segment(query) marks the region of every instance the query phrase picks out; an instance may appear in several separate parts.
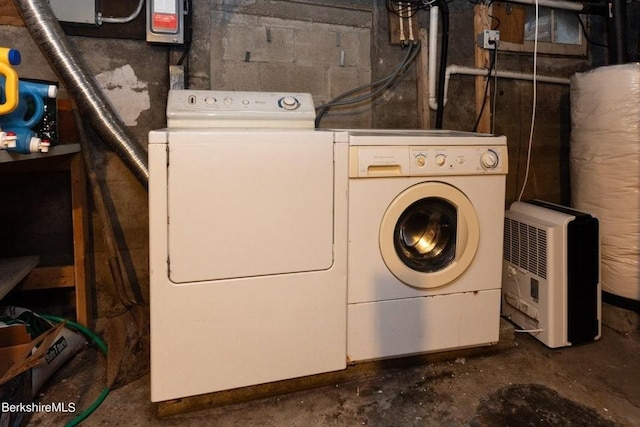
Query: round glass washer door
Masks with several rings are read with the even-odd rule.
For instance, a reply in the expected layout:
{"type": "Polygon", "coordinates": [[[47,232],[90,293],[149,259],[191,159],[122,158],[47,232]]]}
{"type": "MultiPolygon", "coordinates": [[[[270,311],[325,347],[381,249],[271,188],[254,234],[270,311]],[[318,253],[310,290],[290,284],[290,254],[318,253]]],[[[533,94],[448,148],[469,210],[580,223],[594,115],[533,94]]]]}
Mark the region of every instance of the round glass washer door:
{"type": "Polygon", "coordinates": [[[434,288],[443,286],[455,280],[469,267],[475,256],[479,241],[479,225],[477,215],[471,202],[461,191],[450,185],[439,182],[428,182],[415,185],[405,190],[392,201],[384,215],[380,228],[379,243],[382,257],[387,267],[393,275],[406,284],[418,288],[434,288]]]}

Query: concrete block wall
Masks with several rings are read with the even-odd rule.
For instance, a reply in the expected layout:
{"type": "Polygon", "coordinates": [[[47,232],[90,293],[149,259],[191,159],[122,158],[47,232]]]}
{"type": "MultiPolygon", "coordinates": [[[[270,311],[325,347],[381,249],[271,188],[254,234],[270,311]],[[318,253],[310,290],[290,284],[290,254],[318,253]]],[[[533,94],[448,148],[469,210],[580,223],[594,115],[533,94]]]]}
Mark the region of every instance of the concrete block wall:
{"type": "MultiPolygon", "coordinates": [[[[212,89],[311,93],[317,106],[346,91],[368,83],[371,78],[370,47],[371,32],[367,27],[306,21],[217,10],[213,10],[212,18],[211,85],[212,89]]],[[[343,113],[331,111],[322,122],[323,127],[371,127],[370,109],[356,109],[343,113]]]]}

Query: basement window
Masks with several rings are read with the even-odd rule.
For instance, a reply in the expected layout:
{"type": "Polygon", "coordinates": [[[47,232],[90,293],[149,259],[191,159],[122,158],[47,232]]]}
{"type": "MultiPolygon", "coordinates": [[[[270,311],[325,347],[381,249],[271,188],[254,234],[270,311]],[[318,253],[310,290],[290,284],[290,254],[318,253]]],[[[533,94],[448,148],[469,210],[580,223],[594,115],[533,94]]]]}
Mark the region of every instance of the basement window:
{"type": "MultiPolygon", "coordinates": [[[[544,7],[539,7],[538,16],[538,52],[545,54],[567,55],[574,56],[587,56],[587,45],[579,15],[574,11],[544,7]]],[[[493,15],[495,19],[494,28],[499,25],[500,35],[500,50],[518,52],[533,52],[536,22],[535,5],[517,5],[506,3],[494,3],[493,15]]]]}

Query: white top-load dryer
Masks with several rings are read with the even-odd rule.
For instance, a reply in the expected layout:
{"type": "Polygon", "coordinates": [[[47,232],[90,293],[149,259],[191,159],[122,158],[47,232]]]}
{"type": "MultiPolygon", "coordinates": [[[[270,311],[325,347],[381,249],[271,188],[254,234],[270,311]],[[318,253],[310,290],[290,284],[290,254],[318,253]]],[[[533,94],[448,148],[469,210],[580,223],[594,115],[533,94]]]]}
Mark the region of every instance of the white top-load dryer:
{"type": "Polygon", "coordinates": [[[160,401],[342,369],[346,367],[346,181],[333,180],[336,173],[346,175],[346,144],[335,146],[331,132],[315,132],[313,128],[315,113],[311,96],[303,94],[251,93],[171,90],[168,103],[168,128],[149,133],[149,163],[151,342],[151,400],[160,401]],[[345,150],[345,155],[336,156],[335,150],[345,150]]]}

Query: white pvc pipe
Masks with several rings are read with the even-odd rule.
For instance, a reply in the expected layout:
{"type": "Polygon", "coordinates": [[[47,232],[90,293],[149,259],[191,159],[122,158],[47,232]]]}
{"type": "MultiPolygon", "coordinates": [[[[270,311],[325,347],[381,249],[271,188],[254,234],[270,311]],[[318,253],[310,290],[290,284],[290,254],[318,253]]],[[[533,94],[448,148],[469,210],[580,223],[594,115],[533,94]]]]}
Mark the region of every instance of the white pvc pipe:
{"type": "MultiPolygon", "coordinates": [[[[455,65],[450,65],[446,68],[445,83],[445,97],[444,102],[446,106],[448,88],[450,76],[454,74],[480,76],[487,76],[488,72],[487,68],[478,68],[455,65]]],[[[509,71],[496,70],[492,70],[491,76],[496,76],[500,78],[503,78],[533,81],[533,74],[509,71]]],[[[536,75],[536,81],[541,82],[570,85],[570,79],[557,77],[536,75]]]]}
{"type": "MultiPolygon", "coordinates": [[[[579,2],[566,1],[562,0],[537,0],[537,4],[540,6],[549,7],[556,9],[561,9],[577,11],[582,11],[584,8],[584,4],[579,2]]],[[[536,4],[536,0],[507,0],[507,2],[512,3],[517,3],[521,4],[534,5],[536,4]]]]}
{"type": "Polygon", "coordinates": [[[431,6],[430,11],[430,15],[428,57],[429,102],[429,107],[434,110],[438,108],[436,100],[436,80],[437,58],[438,21],[439,17],[439,8],[436,6],[431,6]]]}
{"type": "MultiPolygon", "coordinates": [[[[437,48],[438,28],[439,11],[437,6],[432,6],[430,10],[429,43],[428,56],[429,108],[436,111],[438,107],[436,89],[437,48]]],[[[443,103],[446,107],[447,101],[447,97],[450,75],[455,74],[481,76],[487,76],[488,70],[485,68],[478,68],[455,65],[450,65],[446,67],[445,82],[445,86],[443,103]]],[[[497,70],[497,76],[501,78],[505,78],[523,80],[533,80],[533,74],[509,71],[497,70]]],[[[575,10],[582,10],[583,7],[581,3],[574,3],[558,0],[538,0],[540,5],[558,8],[563,8],[562,6],[579,6],[581,9],[573,9],[566,7],[566,9],[575,10]]],[[[549,76],[544,76],[536,75],[536,81],[560,84],[569,84],[569,79],[549,76]]],[[[515,0],[516,3],[535,4],[535,0],[515,0]]],[[[496,76],[496,71],[494,69],[490,75],[496,76]]]]}
{"type": "MultiPolygon", "coordinates": [[[[488,70],[485,68],[468,67],[456,65],[449,65],[446,70],[446,78],[447,80],[451,74],[458,74],[480,76],[486,76],[488,70]]],[[[492,70],[491,76],[495,76],[497,73],[497,77],[504,78],[524,80],[533,80],[533,74],[512,71],[492,70]]],[[[561,84],[570,84],[570,79],[568,78],[536,75],[536,80],[542,82],[561,84]]]]}

